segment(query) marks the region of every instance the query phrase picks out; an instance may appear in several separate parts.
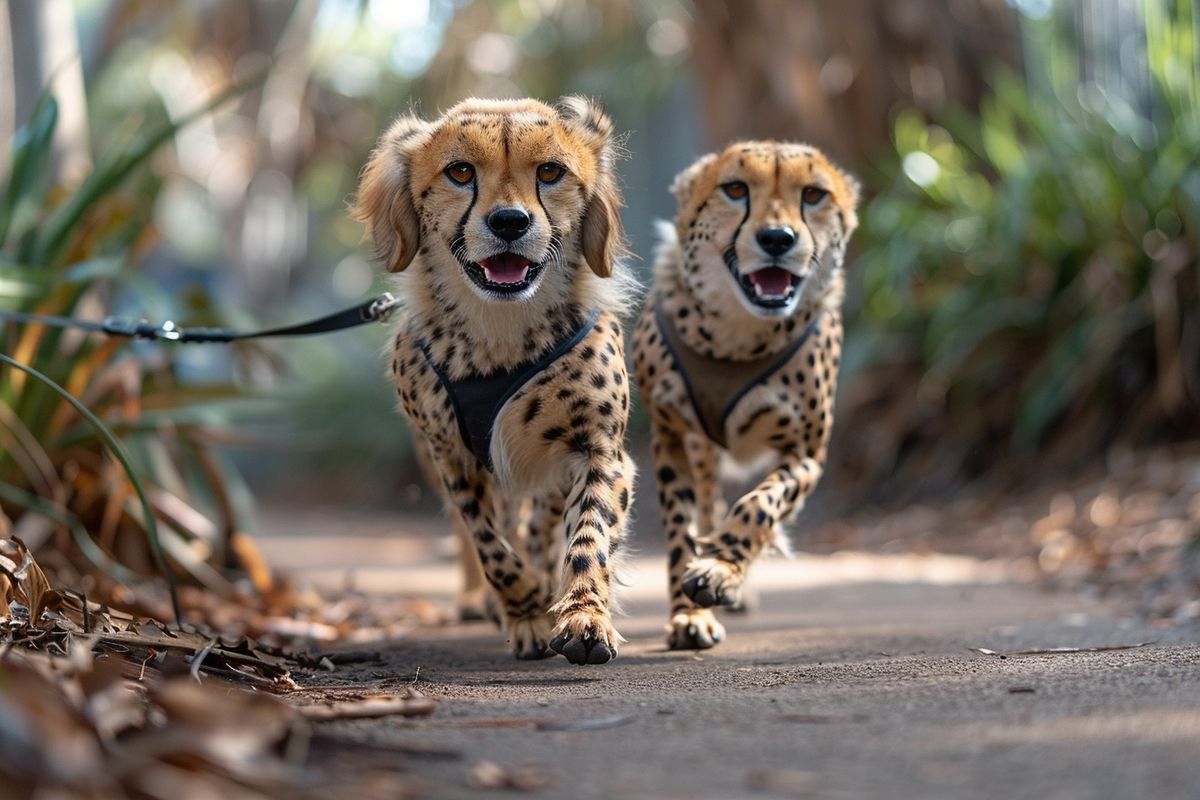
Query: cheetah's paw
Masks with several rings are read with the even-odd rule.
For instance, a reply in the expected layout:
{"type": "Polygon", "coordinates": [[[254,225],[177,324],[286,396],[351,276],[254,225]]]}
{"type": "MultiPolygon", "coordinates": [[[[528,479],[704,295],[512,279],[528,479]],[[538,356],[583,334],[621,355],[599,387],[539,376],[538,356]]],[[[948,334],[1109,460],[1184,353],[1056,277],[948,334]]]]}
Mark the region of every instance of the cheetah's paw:
{"type": "Polygon", "coordinates": [[[618,644],[623,640],[613,627],[607,615],[578,611],[561,618],[555,629],[556,634],[550,643],[550,648],[563,655],[572,664],[603,664],[616,658],[618,653],[618,644]]]}
{"type": "Polygon", "coordinates": [[[683,576],[682,588],[686,596],[702,608],[711,608],[718,605],[735,606],[741,602],[741,596],[743,576],[742,572],[729,563],[712,557],[703,557],[692,562],[683,576]]]}
{"type": "Polygon", "coordinates": [[[672,650],[699,650],[711,648],[725,638],[725,631],[723,626],[715,617],[714,613],[709,609],[692,609],[678,612],[672,618],[667,628],[668,636],[668,648],[672,650]]]}
{"type": "Polygon", "coordinates": [[[456,600],[456,606],[459,620],[465,622],[487,620],[498,622],[498,605],[494,595],[487,586],[461,591],[456,600]]]}
{"type": "Polygon", "coordinates": [[[551,619],[544,615],[538,615],[508,621],[508,638],[513,647],[513,655],[520,660],[535,660],[552,657],[556,654],[549,647],[553,626],[551,619]]]}

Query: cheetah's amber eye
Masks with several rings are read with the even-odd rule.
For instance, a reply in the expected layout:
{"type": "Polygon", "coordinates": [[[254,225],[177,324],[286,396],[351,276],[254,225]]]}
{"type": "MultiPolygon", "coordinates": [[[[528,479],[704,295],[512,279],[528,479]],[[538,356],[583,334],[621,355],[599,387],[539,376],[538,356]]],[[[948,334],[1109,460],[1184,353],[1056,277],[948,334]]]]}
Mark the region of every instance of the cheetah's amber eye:
{"type": "Polygon", "coordinates": [[[815,205],[819,203],[828,195],[828,191],[816,186],[806,186],[802,191],[802,200],[805,205],[815,205]]]}
{"type": "Polygon", "coordinates": [[[746,183],[739,181],[724,183],[721,187],[727,197],[733,200],[738,200],[745,199],[749,193],[749,189],[746,183]]]}
{"type": "Polygon", "coordinates": [[[552,162],[548,162],[540,165],[537,169],[537,176],[539,181],[548,184],[552,184],[558,181],[565,173],[565,169],[562,165],[552,162]]]}
{"type": "Polygon", "coordinates": [[[452,163],[445,169],[445,173],[450,180],[455,183],[461,185],[465,185],[471,182],[475,176],[475,168],[469,163],[460,161],[452,163]]]}

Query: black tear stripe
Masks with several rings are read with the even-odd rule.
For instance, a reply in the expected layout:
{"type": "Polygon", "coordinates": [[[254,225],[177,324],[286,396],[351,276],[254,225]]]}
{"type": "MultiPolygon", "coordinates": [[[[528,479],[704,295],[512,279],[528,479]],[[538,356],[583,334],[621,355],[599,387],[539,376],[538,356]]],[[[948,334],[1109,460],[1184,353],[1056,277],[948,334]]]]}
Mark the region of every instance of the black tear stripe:
{"type": "Polygon", "coordinates": [[[818,243],[811,227],[807,219],[805,208],[805,204],[801,198],[800,211],[801,219],[805,229],[806,230],[813,245],[813,259],[817,256],[818,243]]]}
{"type": "Polygon", "coordinates": [[[552,254],[557,254],[554,261],[561,263],[562,259],[561,240],[561,233],[549,212],[541,196],[541,183],[535,179],[535,194],[537,201],[545,216],[551,232],[549,247],[552,254]]]}
{"type": "Polygon", "coordinates": [[[464,265],[468,263],[463,255],[458,254],[460,246],[465,248],[465,228],[478,196],[478,184],[477,180],[473,180],[472,185],[472,198],[466,210],[460,219],[456,228],[454,237],[450,240],[449,245],[452,254],[457,261],[464,265]]]}
{"type": "Polygon", "coordinates": [[[734,232],[730,244],[723,254],[727,267],[734,273],[735,279],[737,276],[737,263],[736,244],[742,228],[750,216],[751,209],[750,195],[748,191],[745,204],[746,209],[743,217],[734,232]]]}

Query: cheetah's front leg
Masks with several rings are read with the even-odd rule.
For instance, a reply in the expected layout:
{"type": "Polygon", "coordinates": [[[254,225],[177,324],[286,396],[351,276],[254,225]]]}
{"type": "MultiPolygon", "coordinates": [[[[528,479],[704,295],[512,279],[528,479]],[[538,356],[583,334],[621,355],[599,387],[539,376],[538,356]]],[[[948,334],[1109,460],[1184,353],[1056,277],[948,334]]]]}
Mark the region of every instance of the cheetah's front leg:
{"type": "Polygon", "coordinates": [[[482,468],[466,469],[454,464],[443,464],[441,470],[447,495],[452,505],[452,511],[466,528],[478,551],[485,578],[495,591],[503,618],[503,625],[517,658],[528,660],[553,656],[548,647],[552,626],[545,610],[549,600],[547,588],[537,573],[517,551],[498,526],[505,515],[495,496],[491,478],[482,468]]]}
{"type": "MultiPolygon", "coordinates": [[[[715,470],[701,460],[702,453],[693,452],[692,459],[685,450],[681,436],[656,423],[652,431],[652,452],[659,489],[659,504],[668,547],[668,575],[671,617],[668,627],[668,648],[673,649],[708,649],[724,638],[725,631],[710,609],[698,607],[683,591],[684,571],[697,553],[696,527],[703,533],[711,533],[711,524],[705,525],[705,517],[711,519],[715,480],[715,470]]],[[[710,449],[706,454],[715,461],[715,452],[710,449]]]]}
{"type": "Polygon", "coordinates": [[[750,564],[768,546],[774,543],[777,533],[776,526],[791,519],[802,507],[805,499],[815,486],[822,472],[821,461],[789,451],[778,466],[759,484],[735,503],[714,535],[702,543],[700,556],[689,564],[683,578],[682,587],[685,594],[700,607],[708,608],[718,605],[732,606],[740,601],[743,582],[750,564]]]}
{"type": "Polygon", "coordinates": [[[550,611],[557,616],[556,635],[549,645],[574,664],[603,664],[617,656],[619,642],[623,641],[612,625],[611,608],[612,559],[623,540],[627,513],[632,497],[635,468],[630,458],[622,450],[606,457],[602,448],[595,448],[569,494],[565,522],[568,543],[559,598],[550,611]]]}

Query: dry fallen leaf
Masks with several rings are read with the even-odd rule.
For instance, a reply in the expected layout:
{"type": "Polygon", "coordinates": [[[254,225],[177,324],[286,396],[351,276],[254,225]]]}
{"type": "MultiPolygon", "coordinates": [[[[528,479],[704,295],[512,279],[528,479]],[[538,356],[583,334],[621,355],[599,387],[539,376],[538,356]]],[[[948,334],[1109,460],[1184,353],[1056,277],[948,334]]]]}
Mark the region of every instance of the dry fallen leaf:
{"type": "MultiPolygon", "coordinates": [[[[14,597],[28,608],[30,624],[37,628],[42,616],[42,612],[57,600],[57,594],[25,545],[18,537],[0,539],[0,574],[4,575],[6,591],[11,590],[14,597]]],[[[4,609],[7,613],[7,602],[4,609]]]]}
{"type": "Polygon", "coordinates": [[[353,700],[340,701],[297,707],[300,714],[307,719],[314,721],[324,721],[342,719],[357,719],[390,716],[425,716],[431,714],[436,708],[437,702],[410,688],[404,695],[376,695],[353,700]]]}
{"type": "Polygon", "coordinates": [[[1018,655],[1051,655],[1081,653],[1091,653],[1134,649],[1149,646],[1156,642],[1141,642],[1130,644],[1108,645],[1085,647],[1071,647],[1035,648],[1019,650],[997,651],[985,648],[972,648],[977,652],[986,655],[993,655],[1003,658],[1018,655]]]}
{"type": "Polygon", "coordinates": [[[472,787],[482,789],[531,791],[543,788],[549,784],[551,778],[544,769],[531,765],[506,768],[494,762],[485,760],[476,763],[471,769],[468,782],[472,787]]]}
{"type": "Polygon", "coordinates": [[[263,798],[270,796],[309,797],[312,778],[300,769],[306,748],[308,726],[286,704],[272,696],[214,684],[200,685],[183,676],[146,691],[141,684],[123,678],[122,658],[92,658],[90,647],[79,641],[65,658],[13,648],[0,654],[0,720],[0,784],[3,796],[83,796],[104,800],[136,796],[177,797],[263,798]]]}
{"type": "Polygon", "coordinates": [[[535,729],[543,731],[588,731],[599,730],[616,727],[630,723],[635,717],[630,714],[620,714],[607,717],[588,719],[574,719],[538,722],[535,729]]]}

